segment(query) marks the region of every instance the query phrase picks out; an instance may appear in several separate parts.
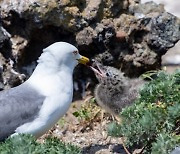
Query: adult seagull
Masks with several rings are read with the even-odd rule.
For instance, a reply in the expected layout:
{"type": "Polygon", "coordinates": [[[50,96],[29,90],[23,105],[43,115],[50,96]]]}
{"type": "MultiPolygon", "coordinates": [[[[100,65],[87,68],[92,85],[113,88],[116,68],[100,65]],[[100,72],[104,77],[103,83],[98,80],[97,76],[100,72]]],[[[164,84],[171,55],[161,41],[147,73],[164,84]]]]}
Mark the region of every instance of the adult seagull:
{"type": "Polygon", "coordinates": [[[56,42],[43,50],[43,52],[38,60],[38,64],[30,78],[25,82],[19,86],[0,92],[0,139],[1,141],[11,135],[15,135],[21,133],[26,133],[31,134],[38,138],[51,128],[67,111],[71,103],[73,94],[73,82],[72,77],[74,68],[78,63],[87,64],[89,61],[89,59],[83,56],[78,53],[78,49],[74,46],[68,43],[64,42],[56,42]]]}

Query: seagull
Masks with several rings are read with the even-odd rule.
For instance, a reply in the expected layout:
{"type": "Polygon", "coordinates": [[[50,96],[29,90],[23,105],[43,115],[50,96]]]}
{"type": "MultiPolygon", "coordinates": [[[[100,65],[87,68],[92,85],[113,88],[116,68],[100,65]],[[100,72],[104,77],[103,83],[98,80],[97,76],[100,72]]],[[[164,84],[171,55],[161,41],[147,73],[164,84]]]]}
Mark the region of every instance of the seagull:
{"type": "Polygon", "coordinates": [[[123,73],[119,70],[113,67],[108,66],[104,66],[98,62],[97,61],[93,61],[90,67],[94,72],[99,82],[95,89],[95,98],[97,102],[98,105],[102,107],[105,111],[111,114],[116,117],[118,117],[123,108],[130,105],[136,100],[139,95],[139,90],[144,84],[146,82],[139,78],[137,79],[132,79],[125,77],[123,73]]]}
{"type": "Polygon", "coordinates": [[[89,59],[85,57],[80,55],[77,48],[69,43],[63,42],[57,42],[44,49],[41,55],[38,60],[38,64],[30,78],[22,84],[16,87],[0,92],[0,141],[4,141],[7,137],[12,136],[19,134],[32,134],[37,138],[41,136],[54,126],[57,121],[66,113],[70,106],[72,100],[73,92],[73,81],[72,77],[75,66],[79,63],[86,65],[89,61],[89,59]]]}

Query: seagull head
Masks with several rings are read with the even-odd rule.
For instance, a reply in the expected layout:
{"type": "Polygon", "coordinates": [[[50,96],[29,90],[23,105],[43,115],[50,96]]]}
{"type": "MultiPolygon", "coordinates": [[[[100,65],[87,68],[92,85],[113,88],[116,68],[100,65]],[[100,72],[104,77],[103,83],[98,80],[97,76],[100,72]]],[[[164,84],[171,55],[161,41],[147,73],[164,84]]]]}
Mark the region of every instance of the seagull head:
{"type": "Polygon", "coordinates": [[[83,64],[85,65],[89,63],[89,59],[85,57],[80,55],[78,49],[74,46],[68,43],[64,42],[57,42],[53,44],[44,49],[42,54],[39,58],[38,63],[43,63],[47,64],[47,67],[55,66],[56,67],[63,66],[67,66],[73,69],[79,63],[83,64]]]}

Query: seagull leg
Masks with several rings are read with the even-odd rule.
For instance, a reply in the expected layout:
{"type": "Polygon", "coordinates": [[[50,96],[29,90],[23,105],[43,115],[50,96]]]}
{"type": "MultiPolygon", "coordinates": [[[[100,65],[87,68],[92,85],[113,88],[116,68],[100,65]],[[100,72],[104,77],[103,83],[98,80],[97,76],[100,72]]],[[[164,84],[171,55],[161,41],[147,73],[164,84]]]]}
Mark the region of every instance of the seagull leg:
{"type": "Polygon", "coordinates": [[[102,124],[105,112],[102,108],[101,112],[101,116],[100,121],[101,119],[101,124],[102,124]]]}
{"type": "Polygon", "coordinates": [[[112,120],[114,121],[118,121],[116,122],[120,124],[122,121],[122,119],[118,116],[120,115],[112,115],[114,119],[112,120]]]}

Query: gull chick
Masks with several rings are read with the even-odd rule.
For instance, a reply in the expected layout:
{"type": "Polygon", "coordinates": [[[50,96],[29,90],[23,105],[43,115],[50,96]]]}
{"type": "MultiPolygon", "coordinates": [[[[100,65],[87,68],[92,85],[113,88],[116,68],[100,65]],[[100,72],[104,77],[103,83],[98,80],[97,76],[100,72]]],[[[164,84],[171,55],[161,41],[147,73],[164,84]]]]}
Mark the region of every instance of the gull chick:
{"type": "Polygon", "coordinates": [[[31,134],[38,138],[50,129],[67,111],[70,106],[72,100],[73,92],[73,81],[72,77],[74,68],[78,63],[87,64],[89,61],[89,59],[85,57],[80,55],[77,48],[69,43],[63,42],[56,42],[43,50],[43,52],[38,60],[38,64],[30,78],[25,82],[19,86],[0,92],[0,141],[5,140],[8,136],[23,133],[31,134]]]}
{"type": "Polygon", "coordinates": [[[124,76],[124,74],[119,70],[113,67],[108,66],[104,66],[99,63],[96,61],[94,61],[92,66],[90,66],[91,68],[94,72],[99,82],[95,89],[95,97],[98,104],[106,111],[115,116],[118,116],[122,109],[123,108],[127,106],[132,104],[137,98],[138,97],[140,88],[143,86],[144,82],[142,79],[130,79],[124,76]]]}

